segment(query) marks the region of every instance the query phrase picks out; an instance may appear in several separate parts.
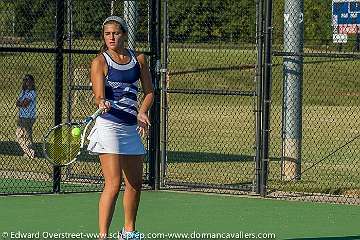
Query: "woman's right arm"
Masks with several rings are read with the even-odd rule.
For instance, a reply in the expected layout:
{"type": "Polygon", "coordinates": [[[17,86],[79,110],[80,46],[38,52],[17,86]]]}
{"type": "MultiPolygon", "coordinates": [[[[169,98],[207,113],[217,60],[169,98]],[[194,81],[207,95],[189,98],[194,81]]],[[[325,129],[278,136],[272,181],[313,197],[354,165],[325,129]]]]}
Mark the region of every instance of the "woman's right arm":
{"type": "Polygon", "coordinates": [[[110,108],[110,104],[106,103],[105,102],[105,80],[104,80],[106,73],[107,69],[106,66],[107,66],[104,58],[102,55],[98,55],[92,62],[91,67],[91,76],[92,88],[95,100],[95,104],[100,108],[104,109],[106,111],[110,108]]]}

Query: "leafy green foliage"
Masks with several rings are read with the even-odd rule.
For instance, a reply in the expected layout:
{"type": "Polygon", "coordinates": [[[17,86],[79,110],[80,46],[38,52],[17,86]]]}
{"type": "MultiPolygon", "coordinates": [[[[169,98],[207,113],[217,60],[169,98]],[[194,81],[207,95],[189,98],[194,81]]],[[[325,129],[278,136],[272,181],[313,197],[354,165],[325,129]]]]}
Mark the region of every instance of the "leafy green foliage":
{"type": "Polygon", "coordinates": [[[326,38],[328,39],[332,38],[331,14],[331,0],[305,0],[305,6],[306,11],[304,11],[305,31],[305,39],[319,39],[318,43],[322,43],[326,38]]]}
{"type": "MultiPolygon", "coordinates": [[[[178,42],[211,42],[254,43],[256,32],[256,1],[252,0],[178,0],[169,2],[169,28],[171,40],[178,42]]],[[[16,22],[16,36],[40,40],[54,37],[53,29],[56,21],[55,12],[55,1],[39,0],[28,1],[24,0],[18,0],[13,3],[16,22]]],[[[110,1],[72,0],[73,10],[73,32],[75,37],[84,38],[98,38],[101,30],[101,23],[110,13],[110,1]]],[[[311,39],[320,44],[327,40],[332,38],[331,13],[331,0],[304,0],[304,7],[305,39],[311,39]]],[[[284,0],[273,0],[273,33],[275,44],[283,41],[283,28],[284,0]]],[[[148,0],[138,0],[138,36],[143,40],[147,39],[148,17],[148,0]]],[[[116,1],[114,7],[114,14],[123,16],[124,1],[116,1]]],[[[65,23],[67,18],[67,10],[65,10],[65,23]]]]}
{"type": "Polygon", "coordinates": [[[170,25],[169,29],[171,38],[178,41],[200,42],[217,41],[227,41],[236,42],[240,40],[249,42],[253,42],[255,34],[255,6],[254,1],[249,0],[237,1],[232,0],[214,1],[207,0],[205,1],[196,0],[192,1],[169,1],[169,13],[170,25]]]}
{"type": "Polygon", "coordinates": [[[103,1],[81,0],[83,1],[74,1],[73,6],[73,15],[74,29],[75,37],[99,37],[101,32],[101,24],[104,19],[109,15],[110,10],[110,6],[109,2],[103,1]]]}

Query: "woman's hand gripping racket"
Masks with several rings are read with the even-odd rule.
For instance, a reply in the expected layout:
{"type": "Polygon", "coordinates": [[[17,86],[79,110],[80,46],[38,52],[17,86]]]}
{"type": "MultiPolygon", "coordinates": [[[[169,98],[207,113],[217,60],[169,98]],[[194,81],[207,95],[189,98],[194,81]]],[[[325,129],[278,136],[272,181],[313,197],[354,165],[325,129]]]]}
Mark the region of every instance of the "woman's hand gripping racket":
{"type": "Polygon", "coordinates": [[[95,113],[87,117],[80,122],[69,122],[60,124],[52,128],[44,135],[43,148],[43,152],[46,159],[56,166],[66,166],[76,161],[79,156],[82,152],[84,145],[87,130],[90,125],[104,110],[99,108],[95,113]]]}

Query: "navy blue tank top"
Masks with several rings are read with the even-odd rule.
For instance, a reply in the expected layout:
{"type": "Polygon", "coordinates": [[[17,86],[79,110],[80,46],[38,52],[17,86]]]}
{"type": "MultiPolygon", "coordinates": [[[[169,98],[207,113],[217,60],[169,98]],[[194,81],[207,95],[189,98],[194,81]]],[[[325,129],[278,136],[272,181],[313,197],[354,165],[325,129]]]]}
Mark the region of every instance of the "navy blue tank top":
{"type": "Polygon", "coordinates": [[[126,125],[137,125],[138,103],[137,99],[138,89],[138,81],[140,77],[140,66],[137,60],[135,53],[131,50],[127,49],[131,57],[130,61],[125,64],[120,64],[114,61],[111,57],[109,53],[105,52],[103,54],[104,57],[108,66],[108,72],[105,78],[105,98],[114,102],[111,108],[108,112],[101,115],[102,118],[118,123],[126,125]]]}

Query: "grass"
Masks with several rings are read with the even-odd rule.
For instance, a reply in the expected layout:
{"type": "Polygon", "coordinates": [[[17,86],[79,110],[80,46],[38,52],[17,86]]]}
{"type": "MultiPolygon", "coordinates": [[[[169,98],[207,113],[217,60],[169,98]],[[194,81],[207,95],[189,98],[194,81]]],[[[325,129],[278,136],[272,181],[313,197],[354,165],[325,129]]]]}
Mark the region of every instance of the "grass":
{"type": "MultiPolygon", "coordinates": [[[[255,173],[253,158],[254,154],[254,132],[253,128],[254,118],[252,105],[243,105],[245,101],[236,101],[242,97],[214,97],[210,100],[203,96],[199,99],[194,96],[173,95],[170,99],[168,139],[168,169],[167,178],[171,181],[232,185],[241,185],[252,181],[255,173]],[[221,101],[221,99],[228,104],[226,108],[215,105],[210,101],[221,101]]],[[[343,116],[348,114],[350,107],[328,106],[306,106],[303,127],[302,169],[307,171],[303,174],[301,181],[285,183],[280,180],[281,165],[280,160],[282,144],[281,137],[280,107],[275,105],[272,111],[273,117],[270,147],[271,160],[270,171],[270,188],[287,190],[311,192],[332,192],[340,188],[342,193],[348,189],[360,189],[360,180],[358,171],[360,164],[357,160],[360,155],[359,149],[357,148],[358,140],[348,145],[331,156],[323,159],[329,154],[359,134],[355,129],[360,113],[359,107],[351,107],[354,121],[343,121],[343,116]]]]}
{"type": "MultiPolygon", "coordinates": [[[[313,57],[308,57],[304,59],[303,95],[303,105],[330,106],[359,106],[360,82],[356,80],[360,78],[360,74],[358,70],[360,59],[337,59],[313,57]]],[[[274,57],[273,78],[273,93],[272,98],[275,103],[281,104],[282,100],[283,68],[282,63],[283,59],[280,57],[274,57]]]]}
{"type": "Polygon", "coordinates": [[[170,74],[169,80],[170,88],[189,88],[194,89],[198,88],[213,89],[225,89],[249,91],[254,91],[254,69],[251,67],[246,68],[245,70],[241,68],[242,64],[246,66],[255,64],[256,60],[256,52],[252,50],[206,49],[189,49],[184,51],[183,49],[175,48],[170,51],[169,75],[170,74]]]}
{"type": "MultiPolygon", "coordinates": [[[[343,193],[347,188],[360,189],[360,181],[358,169],[360,163],[356,160],[360,154],[355,142],[332,156],[322,160],[326,156],[359,134],[356,128],[359,121],[358,94],[359,82],[355,80],[360,77],[357,67],[359,60],[349,59],[313,58],[305,58],[303,91],[303,134],[302,169],[307,170],[300,181],[287,183],[280,181],[281,132],[282,72],[282,58],[274,56],[270,150],[273,161],[270,166],[270,188],[291,191],[320,192],[334,192],[343,193]],[[321,160],[313,169],[307,169],[321,160]]],[[[168,179],[196,183],[204,182],[213,184],[238,185],[253,180],[254,172],[254,163],[250,161],[254,155],[254,120],[253,107],[254,99],[241,97],[220,97],[208,95],[183,95],[169,94],[169,140],[168,149],[173,152],[188,152],[181,162],[177,158],[174,162],[169,154],[168,179]],[[239,157],[230,161],[221,161],[231,154],[239,157]],[[243,155],[247,155],[248,161],[241,161],[243,155]],[[222,157],[210,153],[222,153],[222,157]],[[209,154],[196,154],[200,152],[209,154]]],[[[215,49],[190,49],[182,51],[181,49],[170,49],[170,88],[189,88],[224,89],[254,91],[254,69],[237,69],[233,66],[255,63],[255,52],[247,50],[221,50],[215,49]]]]}
{"type": "MultiPolygon", "coordinates": [[[[254,177],[254,164],[255,124],[254,105],[256,100],[252,97],[234,96],[194,95],[169,93],[168,135],[168,157],[167,180],[196,183],[202,182],[237,186],[252,181],[254,177]]],[[[358,69],[359,60],[306,57],[304,61],[303,110],[302,169],[305,170],[359,134],[357,127],[360,120],[359,95],[360,84],[358,80],[360,76],[358,69]]],[[[255,91],[255,71],[256,53],[255,49],[247,49],[195,48],[183,49],[178,46],[170,48],[169,77],[169,89],[183,88],[188,89],[219,89],[224,90],[255,91]]],[[[314,192],[340,192],[335,189],[341,188],[341,193],[351,189],[360,189],[359,160],[358,139],[324,160],[311,169],[304,173],[301,181],[285,183],[280,181],[281,131],[283,66],[281,57],[274,57],[272,91],[270,153],[271,157],[270,172],[270,188],[280,190],[314,192]]],[[[1,141],[14,142],[17,112],[15,101],[21,85],[21,77],[26,73],[33,73],[37,81],[38,95],[38,119],[35,125],[34,137],[37,142],[41,141],[44,130],[53,125],[54,59],[52,54],[19,53],[0,55],[0,66],[4,66],[0,76],[4,80],[1,89],[3,94],[0,106],[4,109],[11,109],[0,114],[0,121],[4,123],[4,130],[0,133],[1,141]]],[[[72,106],[74,118],[78,118],[91,113],[94,109],[91,100],[91,92],[78,92],[73,97],[77,107],[72,106]]],[[[19,157],[2,155],[2,169],[8,169],[33,167],[14,159],[19,157]]],[[[99,174],[99,164],[82,163],[74,168],[81,174],[99,174]]],[[[73,54],[73,68],[87,68],[93,56],[73,54]]],[[[66,119],[67,71],[67,58],[65,58],[64,69],[64,110],[63,119],[66,119]]],[[[78,84],[87,85],[89,80],[85,70],[84,75],[77,80],[78,84]]],[[[96,42],[87,41],[86,46],[92,46],[96,42]]]]}

